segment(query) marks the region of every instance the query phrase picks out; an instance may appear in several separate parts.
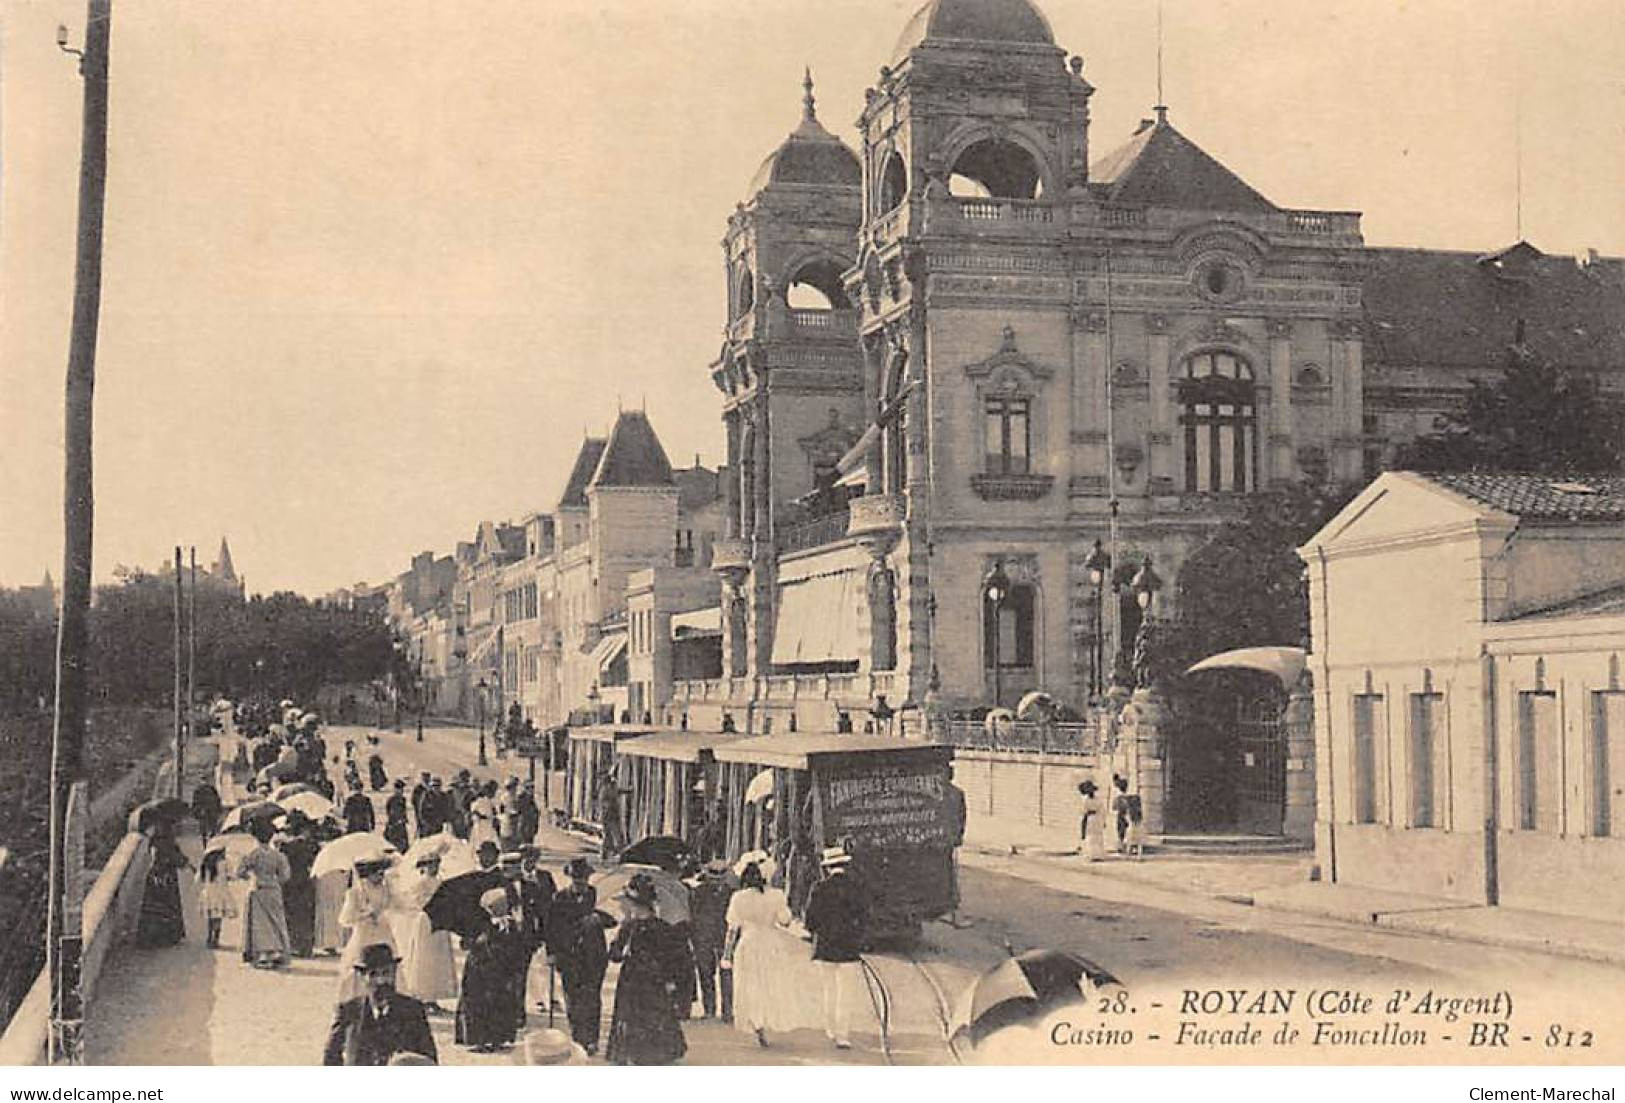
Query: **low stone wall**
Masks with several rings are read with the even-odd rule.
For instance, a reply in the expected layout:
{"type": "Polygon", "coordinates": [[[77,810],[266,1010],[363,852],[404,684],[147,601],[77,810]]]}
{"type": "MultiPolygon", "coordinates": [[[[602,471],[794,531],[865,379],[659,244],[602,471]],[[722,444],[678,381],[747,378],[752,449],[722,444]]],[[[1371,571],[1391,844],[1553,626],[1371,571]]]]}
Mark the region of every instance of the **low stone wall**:
{"type": "Polygon", "coordinates": [[[1062,756],[1049,754],[958,749],[953,759],[954,781],[965,792],[969,832],[984,836],[995,834],[1017,842],[1027,837],[1067,830],[1076,835],[1082,810],[1078,786],[1085,779],[1094,779],[1102,794],[1110,791],[1111,765],[1097,755],[1062,756]]]}
{"type": "MultiPolygon", "coordinates": [[[[82,993],[85,1005],[89,1007],[99,975],[113,947],[129,939],[138,918],[149,862],[148,838],[138,833],[126,834],[87,892],[83,907],[82,993]]],[[[46,1058],[50,1011],[49,975],[43,970],[0,1038],[0,1066],[34,1065],[44,1063],[46,1058]]]]}

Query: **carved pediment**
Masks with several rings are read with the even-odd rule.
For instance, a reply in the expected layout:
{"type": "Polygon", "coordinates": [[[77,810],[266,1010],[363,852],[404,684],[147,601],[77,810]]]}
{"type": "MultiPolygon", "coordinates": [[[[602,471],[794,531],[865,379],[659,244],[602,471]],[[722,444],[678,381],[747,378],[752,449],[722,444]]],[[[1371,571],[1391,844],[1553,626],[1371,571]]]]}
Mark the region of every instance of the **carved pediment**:
{"type": "Polygon", "coordinates": [[[807,456],[810,463],[816,465],[821,462],[834,464],[855,445],[861,434],[859,430],[841,424],[839,411],[831,407],[827,425],[816,432],[799,438],[797,442],[807,456]]]}
{"type": "Polygon", "coordinates": [[[1003,330],[1000,348],[990,358],[965,366],[965,374],[976,381],[992,380],[996,382],[1012,379],[1023,373],[1030,381],[1047,381],[1054,373],[1054,369],[1027,357],[1018,349],[1015,329],[1007,325],[1003,330]]]}

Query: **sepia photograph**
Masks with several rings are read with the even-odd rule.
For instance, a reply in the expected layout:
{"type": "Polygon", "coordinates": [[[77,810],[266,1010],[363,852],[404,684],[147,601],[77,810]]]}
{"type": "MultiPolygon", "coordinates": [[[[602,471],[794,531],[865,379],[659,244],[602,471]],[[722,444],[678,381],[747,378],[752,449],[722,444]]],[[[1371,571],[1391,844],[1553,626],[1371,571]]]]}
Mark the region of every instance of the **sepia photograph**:
{"type": "MultiPolygon", "coordinates": [[[[1625,16],[1620,1],[945,0],[0,0],[0,1082],[144,1088],[107,1098],[164,1101],[162,1069],[199,1066],[790,1066],[1258,1068],[1265,1094],[1287,1067],[1459,1069],[1455,1098],[1612,1100],[1625,1044],[1625,16]]],[[[312,1080],[185,1082],[277,1099],[312,1080]]]]}

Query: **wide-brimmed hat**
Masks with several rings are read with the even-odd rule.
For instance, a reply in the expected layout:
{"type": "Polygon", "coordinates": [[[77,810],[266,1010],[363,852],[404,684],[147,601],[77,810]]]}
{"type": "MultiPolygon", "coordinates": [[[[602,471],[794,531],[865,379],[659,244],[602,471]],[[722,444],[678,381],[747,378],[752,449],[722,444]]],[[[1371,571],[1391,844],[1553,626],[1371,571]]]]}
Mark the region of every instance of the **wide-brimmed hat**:
{"type": "Polygon", "coordinates": [[[651,908],[656,907],[657,895],[656,887],[651,877],[645,873],[637,873],[630,877],[624,889],[616,897],[651,908]]]}
{"type": "Polygon", "coordinates": [[[393,781],[393,787],[398,790],[405,789],[405,780],[398,778],[393,781]]]}
{"type": "Polygon", "coordinates": [[[590,862],[584,858],[578,857],[570,860],[564,867],[563,871],[566,876],[572,879],[577,879],[590,877],[594,871],[590,862]]]}
{"type": "Polygon", "coordinates": [[[372,857],[359,860],[354,863],[355,872],[360,876],[364,877],[386,871],[393,863],[393,859],[386,857],[372,857]]]}
{"type": "Polygon", "coordinates": [[[524,1062],[529,1065],[561,1065],[586,1063],[585,1050],[573,1041],[567,1033],[555,1028],[545,1028],[526,1034],[523,1044],[524,1062]]]}
{"type": "Polygon", "coordinates": [[[374,943],[363,948],[354,967],[357,972],[368,972],[393,966],[401,960],[390,945],[386,943],[374,943]]]}
{"type": "Polygon", "coordinates": [[[844,866],[852,861],[852,856],[843,846],[834,846],[823,849],[821,856],[821,865],[826,868],[844,866]]]}

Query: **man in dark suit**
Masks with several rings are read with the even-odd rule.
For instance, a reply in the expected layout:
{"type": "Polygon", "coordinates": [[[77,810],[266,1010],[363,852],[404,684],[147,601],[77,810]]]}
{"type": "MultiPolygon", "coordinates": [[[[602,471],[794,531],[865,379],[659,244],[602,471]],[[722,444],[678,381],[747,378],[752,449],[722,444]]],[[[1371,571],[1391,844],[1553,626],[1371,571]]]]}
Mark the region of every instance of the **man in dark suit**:
{"type": "Polygon", "coordinates": [[[847,870],[853,858],[843,846],[825,849],[822,860],[825,878],[812,889],[803,923],[814,941],[813,957],[822,972],[827,1035],[839,1049],[850,1049],[850,1024],[863,996],[861,953],[866,943],[869,914],[868,902],[862,887],[847,870]]]}
{"type": "Polygon", "coordinates": [[[324,1053],[324,1065],[369,1066],[388,1065],[397,1055],[410,1054],[437,1064],[438,1055],[422,1003],[395,990],[397,959],[391,947],[382,943],[366,946],[355,968],[364,983],[365,993],[338,1006],[324,1053]]]}

